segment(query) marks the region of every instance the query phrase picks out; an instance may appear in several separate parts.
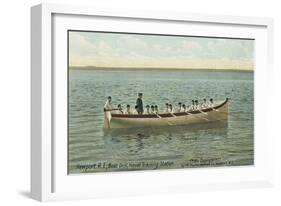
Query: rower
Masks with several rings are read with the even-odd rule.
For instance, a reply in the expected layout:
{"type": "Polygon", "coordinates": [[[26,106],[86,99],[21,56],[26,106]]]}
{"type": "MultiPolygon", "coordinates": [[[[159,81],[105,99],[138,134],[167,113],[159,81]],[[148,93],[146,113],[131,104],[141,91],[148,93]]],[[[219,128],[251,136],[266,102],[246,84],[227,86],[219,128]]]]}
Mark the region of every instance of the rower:
{"type": "Polygon", "coordinates": [[[179,101],[178,106],[177,112],[181,112],[182,107],[182,103],[180,102],[179,101]]]}
{"type": "Polygon", "coordinates": [[[111,111],[113,109],[112,104],[112,100],[111,96],[108,96],[107,100],[104,106],[104,111],[111,111]]]}
{"type": "Polygon", "coordinates": [[[169,103],[166,103],[165,105],[166,107],[164,112],[168,113],[169,111],[169,103]]]}
{"type": "Polygon", "coordinates": [[[188,110],[191,111],[195,110],[195,107],[194,100],[192,100],[192,104],[189,106],[188,110]]]}
{"type": "Polygon", "coordinates": [[[212,98],[211,98],[208,106],[210,107],[214,107],[214,103],[212,98]]]}
{"type": "Polygon", "coordinates": [[[154,106],[155,105],[151,105],[151,113],[155,113],[154,106]]]}
{"type": "Polygon", "coordinates": [[[186,112],[186,105],[184,103],[182,106],[182,112],[186,112]]]}
{"type": "Polygon", "coordinates": [[[201,106],[202,110],[203,109],[207,108],[208,104],[207,106],[206,97],[205,99],[204,97],[203,102],[201,106]]]}
{"type": "Polygon", "coordinates": [[[130,106],[129,103],[126,107],[125,115],[126,114],[131,114],[130,110],[130,106]]]}
{"type": "Polygon", "coordinates": [[[121,104],[118,104],[118,108],[117,106],[118,110],[115,112],[118,114],[123,114],[123,112],[121,104]]]}
{"type": "Polygon", "coordinates": [[[158,106],[156,105],[154,106],[155,110],[155,114],[158,114],[159,110],[158,112],[158,106]]]}
{"type": "Polygon", "coordinates": [[[200,105],[198,104],[198,100],[195,100],[195,106],[194,110],[200,110],[200,105]]]}
{"type": "Polygon", "coordinates": [[[172,104],[169,104],[169,112],[172,113],[173,113],[173,109],[172,104]]]}
{"type": "Polygon", "coordinates": [[[150,106],[148,105],[146,105],[146,114],[149,114],[150,113],[149,108],[150,110],[150,106]]]}

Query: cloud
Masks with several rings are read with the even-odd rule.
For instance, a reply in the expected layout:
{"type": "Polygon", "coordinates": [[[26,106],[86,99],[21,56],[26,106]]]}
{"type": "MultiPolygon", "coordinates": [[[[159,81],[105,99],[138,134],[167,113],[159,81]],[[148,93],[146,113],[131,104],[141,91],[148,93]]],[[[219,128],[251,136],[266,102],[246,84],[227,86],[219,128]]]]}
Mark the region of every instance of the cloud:
{"type": "Polygon", "coordinates": [[[144,49],[148,49],[148,44],[143,40],[138,37],[135,36],[137,35],[123,35],[120,38],[119,42],[118,40],[118,46],[126,48],[134,49],[138,49],[142,50],[144,49]]]}
{"type": "Polygon", "coordinates": [[[116,57],[118,53],[113,51],[114,50],[109,43],[103,40],[100,40],[92,41],[84,36],[83,37],[83,33],[71,32],[69,36],[69,46],[70,64],[73,65],[79,65],[83,66],[99,64],[104,63],[106,63],[110,57],[116,57]]]}
{"type": "Polygon", "coordinates": [[[158,67],[197,68],[253,68],[253,41],[245,40],[223,39],[207,38],[185,37],[173,37],[165,36],[125,34],[101,33],[70,32],[69,45],[70,65],[87,66],[138,67],[158,67]]]}
{"type": "Polygon", "coordinates": [[[201,45],[197,42],[193,41],[190,41],[184,40],[182,44],[182,49],[192,50],[195,51],[193,50],[197,51],[201,51],[202,49],[201,45]]]}
{"type": "Polygon", "coordinates": [[[97,49],[96,44],[95,46],[94,42],[89,41],[82,35],[76,32],[70,32],[69,35],[69,47],[72,52],[79,52],[88,53],[92,51],[97,49]]]}
{"type": "Polygon", "coordinates": [[[210,41],[207,46],[209,54],[208,56],[210,57],[219,58],[226,58],[234,60],[248,59],[252,59],[253,55],[253,44],[248,41],[247,43],[246,40],[239,40],[231,39],[222,41],[222,40],[217,39],[217,40],[210,41]]]}

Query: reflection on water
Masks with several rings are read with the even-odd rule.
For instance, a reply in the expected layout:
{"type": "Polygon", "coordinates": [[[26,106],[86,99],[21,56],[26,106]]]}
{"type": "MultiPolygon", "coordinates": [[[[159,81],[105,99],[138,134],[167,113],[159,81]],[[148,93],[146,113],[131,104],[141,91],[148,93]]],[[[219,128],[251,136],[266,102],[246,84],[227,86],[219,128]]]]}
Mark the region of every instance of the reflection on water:
{"type": "Polygon", "coordinates": [[[133,170],[201,167],[210,166],[241,165],[252,165],[254,161],[253,139],[253,73],[247,72],[233,72],[193,71],[93,71],[70,70],[69,83],[69,173],[133,170]],[[230,101],[228,121],[213,123],[208,123],[186,126],[176,126],[152,128],[112,129],[103,130],[103,116],[102,107],[107,96],[112,95],[115,106],[119,103],[123,104],[135,104],[136,94],[141,91],[144,93],[144,104],[158,104],[161,110],[164,106],[159,103],[171,102],[175,104],[179,101],[188,103],[194,98],[202,99],[211,97],[217,100],[222,100],[229,96],[230,101]]]}
{"type": "Polygon", "coordinates": [[[160,127],[150,128],[152,127],[140,128],[129,128],[113,129],[115,128],[107,129],[103,129],[104,135],[106,137],[114,138],[118,138],[123,135],[128,135],[131,137],[141,138],[147,136],[156,136],[165,134],[171,136],[181,134],[192,135],[194,132],[207,130],[210,132],[213,130],[218,130],[218,131],[226,134],[227,130],[228,123],[226,119],[225,121],[212,122],[208,123],[195,124],[187,125],[172,126],[166,127],[167,126],[160,127]]]}
{"type": "MultiPolygon", "coordinates": [[[[209,145],[215,143],[219,140],[222,141],[226,141],[227,135],[227,122],[222,122],[218,123],[208,123],[189,126],[174,126],[168,127],[146,128],[122,129],[110,129],[104,130],[104,141],[105,141],[107,150],[115,154],[114,160],[121,160],[126,155],[128,160],[144,160],[148,159],[159,160],[173,159],[183,157],[187,154],[190,156],[190,152],[194,150],[195,147],[203,147],[208,143],[209,145]],[[204,133],[210,135],[210,134],[216,138],[204,138],[204,133]]],[[[218,148],[214,145],[213,149],[218,148]]]]}

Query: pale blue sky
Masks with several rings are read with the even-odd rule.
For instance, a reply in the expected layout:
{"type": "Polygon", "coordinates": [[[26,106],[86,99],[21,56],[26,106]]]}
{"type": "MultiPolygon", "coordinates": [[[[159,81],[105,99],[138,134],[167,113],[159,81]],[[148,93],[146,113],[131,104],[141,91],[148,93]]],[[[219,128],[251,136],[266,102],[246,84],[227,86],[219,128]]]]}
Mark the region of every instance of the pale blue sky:
{"type": "Polygon", "coordinates": [[[169,68],[196,68],[229,69],[245,69],[252,70],[254,67],[254,40],[229,39],[215,38],[187,37],[170,36],[148,35],[130,34],[108,33],[69,31],[69,60],[71,66],[90,66],[113,67],[146,67],[169,68]]]}

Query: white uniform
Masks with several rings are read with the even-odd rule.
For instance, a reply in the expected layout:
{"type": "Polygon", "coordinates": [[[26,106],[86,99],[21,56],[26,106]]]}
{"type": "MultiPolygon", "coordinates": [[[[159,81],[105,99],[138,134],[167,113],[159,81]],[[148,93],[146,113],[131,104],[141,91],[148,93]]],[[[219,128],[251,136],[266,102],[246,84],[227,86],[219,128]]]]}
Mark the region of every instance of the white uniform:
{"type": "Polygon", "coordinates": [[[207,108],[207,104],[206,103],[202,103],[200,106],[202,110],[203,109],[207,108]]]}
{"type": "Polygon", "coordinates": [[[120,110],[116,110],[116,114],[124,114],[123,110],[122,109],[120,110]]]}
{"type": "Polygon", "coordinates": [[[110,102],[108,101],[110,100],[107,100],[104,106],[104,109],[107,110],[112,110],[113,108],[110,102]]]}
{"type": "Polygon", "coordinates": [[[188,111],[192,111],[195,110],[195,105],[190,105],[188,109],[188,111]]]}
{"type": "Polygon", "coordinates": [[[131,111],[127,109],[128,110],[124,111],[124,114],[131,114],[131,111]]]}
{"type": "Polygon", "coordinates": [[[210,108],[214,107],[214,103],[209,102],[208,107],[212,107],[210,108]]]}

